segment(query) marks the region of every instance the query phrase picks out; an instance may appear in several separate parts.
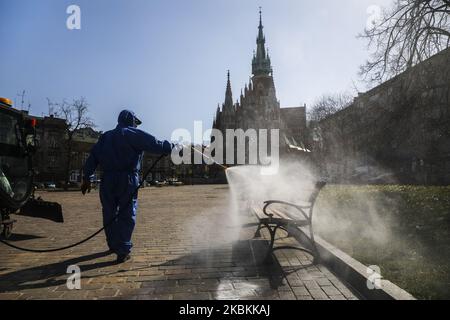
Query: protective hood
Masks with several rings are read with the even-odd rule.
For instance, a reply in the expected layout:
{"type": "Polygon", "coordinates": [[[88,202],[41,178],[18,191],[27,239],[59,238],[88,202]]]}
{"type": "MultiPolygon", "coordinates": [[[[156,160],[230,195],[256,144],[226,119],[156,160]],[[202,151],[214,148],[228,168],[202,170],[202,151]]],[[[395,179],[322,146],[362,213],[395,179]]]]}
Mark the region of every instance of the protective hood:
{"type": "Polygon", "coordinates": [[[136,116],[134,113],[134,112],[128,110],[124,110],[120,112],[118,119],[118,123],[120,126],[127,127],[136,127],[142,123],[136,116]]]}

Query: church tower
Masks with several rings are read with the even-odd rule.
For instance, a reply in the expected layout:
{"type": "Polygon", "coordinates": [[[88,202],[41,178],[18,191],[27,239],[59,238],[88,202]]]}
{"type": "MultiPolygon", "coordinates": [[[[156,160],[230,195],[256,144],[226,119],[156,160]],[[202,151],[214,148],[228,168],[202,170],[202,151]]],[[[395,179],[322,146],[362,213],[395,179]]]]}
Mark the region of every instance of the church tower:
{"type": "Polygon", "coordinates": [[[272,70],[270,58],[267,52],[265,45],[265,37],[263,32],[262,17],[262,13],[261,8],[259,12],[260,16],[259,25],[258,29],[259,29],[258,35],[256,43],[257,43],[257,48],[256,52],[253,57],[252,64],[252,73],[254,77],[259,76],[267,77],[272,75],[272,70]]]}
{"type": "MultiPolygon", "coordinates": [[[[290,145],[295,143],[295,141],[301,141],[306,130],[306,115],[304,107],[280,108],[280,103],[277,98],[273,75],[273,71],[271,61],[266,44],[261,8],[259,9],[259,19],[258,32],[256,40],[256,50],[254,51],[251,63],[252,74],[248,82],[240,93],[238,101],[234,104],[231,87],[230,72],[227,72],[227,79],[224,102],[218,107],[214,121],[213,128],[220,130],[223,134],[224,138],[224,146],[228,142],[225,138],[226,134],[226,129],[241,129],[245,131],[252,129],[256,130],[263,129],[269,130],[274,129],[278,129],[280,133],[279,142],[281,152],[288,150],[290,145]]],[[[246,149],[246,159],[248,158],[246,149]]],[[[269,144],[271,144],[270,137],[269,144]]]]}
{"type": "Polygon", "coordinates": [[[266,41],[263,29],[262,13],[260,8],[259,15],[258,35],[256,41],[256,52],[254,52],[252,62],[252,75],[250,82],[243,98],[245,106],[243,105],[239,123],[246,129],[250,128],[259,129],[280,129],[280,105],[277,99],[273,76],[273,72],[271,62],[266,45],[266,41]]]}

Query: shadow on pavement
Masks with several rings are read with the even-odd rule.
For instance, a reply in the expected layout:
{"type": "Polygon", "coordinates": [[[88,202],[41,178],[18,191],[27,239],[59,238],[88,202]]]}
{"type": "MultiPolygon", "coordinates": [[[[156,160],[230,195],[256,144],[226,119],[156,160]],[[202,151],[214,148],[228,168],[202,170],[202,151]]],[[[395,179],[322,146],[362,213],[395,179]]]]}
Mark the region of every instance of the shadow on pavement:
{"type": "Polygon", "coordinates": [[[21,241],[36,239],[44,238],[44,237],[33,235],[25,234],[21,234],[13,233],[8,239],[4,239],[2,236],[2,240],[6,240],[10,242],[21,241]]]}
{"type": "MultiPolygon", "coordinates": [[[[60,285],[66,283],[67,279],[54,279],[63,276],[67,276],[67,266],[74,265],[104,257],[110,255],[110,251],[106,251],[70,259],[60,262],[24,269],[1,275],[0,276],[0,292],[4,292],[17,291],[27,289],[34,289],[51,287],[60,285]]],[[[116,264],[115,260],[109,261],[82,265],[82,272],[105,267],[116,264]]]]}
{"type": "MultiPolygon", "coordinates": [[[[132,263],[125,271],[139,271],[158,267],[164,275],[164,267],[192,268],[193,272],[192,277],[179,280],[196,285],[203,286],[207,285],[210,292],[214,292],[214,299],[229,299],[255,297],[270,297],[277,294],[277,288],[283,285],[286,275],[276,259],[271,256],[266,258],[268,247],[268,240],[253,240],[238,241],[230,245],[193,252],[179,258],[158,264],[133,268],[132,263]],[[225,291],[222,287],[229,286],[232,281],[236,289],[225,291]]],[[[80,264],[84,262],[108,256],[110,253],[106,251],[70,259],[64,261],[21,270],[8,273],[0,276],[0,292],[6,292],[53,287],[66,284],[67,278],[67,266],[78,264],[83,272],[107,267],[116,264],[115,260],[93,263],[85,265],[80,264]]],[[[92,276],[87,276],[82,278],[93,278],[118,275],[122,270],[107,272],[92,276]]],[[[161,280],[142,282],[148,286],[159,285],[166,281],[163,277],[161,280]]]]}

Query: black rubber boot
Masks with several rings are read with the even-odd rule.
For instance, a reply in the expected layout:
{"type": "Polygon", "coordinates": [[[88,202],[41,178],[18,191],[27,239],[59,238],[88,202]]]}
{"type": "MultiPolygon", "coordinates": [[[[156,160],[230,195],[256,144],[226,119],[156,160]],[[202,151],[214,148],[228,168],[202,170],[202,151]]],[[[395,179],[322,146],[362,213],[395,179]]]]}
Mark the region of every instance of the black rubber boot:
{"type": "Polygon", "coordinates": [[[117,257],[116,261],[118,264],[123,263],[131,259],[131,256],[128,254],[118,254],[117,257]]]}

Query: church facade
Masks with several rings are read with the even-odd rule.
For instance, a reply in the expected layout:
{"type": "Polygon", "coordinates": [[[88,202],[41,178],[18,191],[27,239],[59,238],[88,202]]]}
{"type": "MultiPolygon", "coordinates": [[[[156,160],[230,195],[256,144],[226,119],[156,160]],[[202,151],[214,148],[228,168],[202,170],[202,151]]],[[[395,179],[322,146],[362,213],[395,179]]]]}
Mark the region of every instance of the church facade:
{"type": "Polygon", "coordinates": [[[225,100],[221,107],[219,104],[213,123],[213,129],[220,130],[225,138],[227,129],[241,129],[245,131],[252,129],[258,130],[263,129],[279,129],[279,133],[280,156],[290,152],[301,151],[308,152],[305,145],[307,139],[306,112],[306,106],[290,108],[281,108],[279,100],[277,99],[272,67],[270,58],[266,48],[266,42],[263,30],[261,11],[258,29],[257,44],[257,49],[253,56],[252,65],[252,75],[249,82],[241,92],[240,98],[234,103],[231,86],[230,73],[228,70],[225,100]]]}

